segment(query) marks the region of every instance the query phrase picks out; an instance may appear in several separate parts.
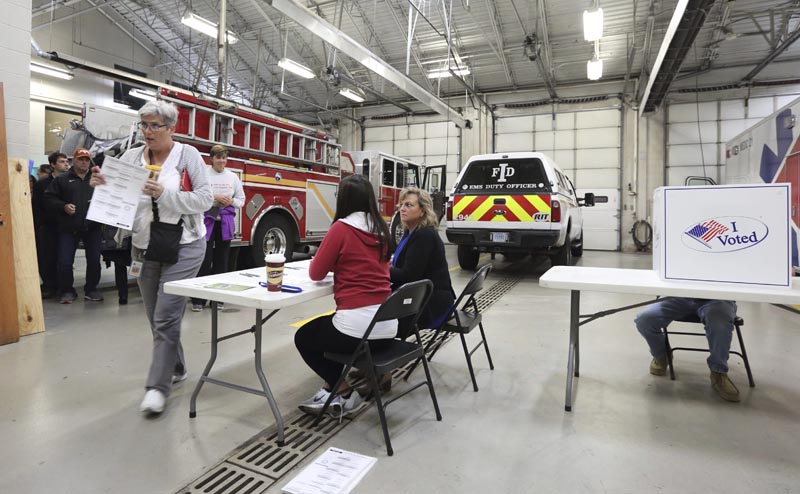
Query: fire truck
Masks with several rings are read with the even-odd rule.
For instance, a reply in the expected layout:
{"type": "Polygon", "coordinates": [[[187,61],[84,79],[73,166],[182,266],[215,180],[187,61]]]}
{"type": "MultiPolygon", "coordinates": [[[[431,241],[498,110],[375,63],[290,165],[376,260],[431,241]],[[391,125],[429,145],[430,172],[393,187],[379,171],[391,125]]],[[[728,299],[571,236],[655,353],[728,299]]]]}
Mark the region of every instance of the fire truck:
{"type": "Polygon", "coordinates": [[[341,178],[354,173],[360,173],[368,177],[373,185],[382,215],[391,225],[394,244],[402,234],[402,227],[396,209],[400,191],[405,186],[427,187],[439,201],[438,211],[443,211],[443,196],[445,188],[445,165],[426,166],[381,152],[373,151],[343,152],[335,137],[318,129],[255,109],[235,105],[227,101],[184,91],[171,86],[158,88],[157,97],[176,106],[179,114],[173,139],[196,147],[210,165],[209,151],[213,145],[222,144],[229,149],[228,169],[240,176],[245,194],[245,203],[237,219],[236,237],[231,246],[239,248],[239,256],[232,256],[239,266],[264,265],[264,254],[281,253],[290,261],[295,252],[306,253],[315,250],[331,226],[336,206],[336,195],[341,178]]]}
{"type": "Polygon", "coordinates": [[[445,165],[438,165],[428,166],[380,151],[366,150],[364,151],[347,151],[342,153],[343,161],[348,163],[348,167],[368,178],[372,185],[378,204],[380,213],[389,224],[393,242],[397,242],[402,236],[403,227],[396,209],[399,199],[400,191],[406,187],[416,187],[426,190],[432,194],[434,210],[437,214],[437,219],[441,220],[444,213],[444,202],[446,182],[445,165]]]}

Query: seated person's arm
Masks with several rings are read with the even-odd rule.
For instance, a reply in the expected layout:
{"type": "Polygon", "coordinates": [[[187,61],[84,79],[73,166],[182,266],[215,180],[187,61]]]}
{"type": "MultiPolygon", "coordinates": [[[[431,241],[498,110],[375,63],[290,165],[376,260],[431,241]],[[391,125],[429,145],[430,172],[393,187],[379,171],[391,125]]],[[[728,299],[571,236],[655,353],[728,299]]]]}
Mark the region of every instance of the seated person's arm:
{"type": "Polygon", "coordinates": [[[416,237],[413,242],[409,242],[404,249],[404,261],[402,267],[391,267],[390,270],[391,283],[398,286],[407,283],[423,279],[428,269],[428,265],[432,254],[435,250],[435,239],[430,234],[438,234],[430,229],[426,228],[414,233],[416,237]]]}
{"type": "Polygon", "coordinates": [[[342,246],[342,240],[343,228],[348,228],[339,222],[336,222],[326,234],[309,267],[309,277],[315,281],[321,281],[333,270],[340,253],[342,246]]]}

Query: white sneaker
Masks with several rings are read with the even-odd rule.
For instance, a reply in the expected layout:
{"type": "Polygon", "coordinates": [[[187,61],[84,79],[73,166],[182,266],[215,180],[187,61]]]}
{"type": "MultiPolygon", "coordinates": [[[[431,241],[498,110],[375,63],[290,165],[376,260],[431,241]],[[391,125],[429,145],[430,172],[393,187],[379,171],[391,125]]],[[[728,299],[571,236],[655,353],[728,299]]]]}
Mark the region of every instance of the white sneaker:
{"type": "MultiPolygon", "coordinates": [[[[299,404],[298,408],[305,413],[312,415],[318,415],[324,406],[325,403],[330,395],[330,391],[321,388],[309,399],[299,404]]],[[[331,403],[331,408],[336,401],[335,398],[331,403]]]]}
{"type": "Polygon", "coordinates": [[[185,371],[184,373],[180,375],[174,374],[172,376],[172,384],[175,384],[183,381],[187,379],[188,375],[188,371],[185,371]]]}
{"type": "Polygon", "coordinates": [[[202,312],[204,307],[202,306],[204,305],[196,304],[192,304],[192,306],[191,310],[194,312],[202,312]]]}
{"type": "Polygon", "coordinates": [[[354,414],[361,410],[366,404],[364,398],[354,389],[349,397],[347,399],[340,396],[335,397],[329,408],[330,415],[340,419],[354,414]]]}
{"type": "Polygon", "coordinates": [[[162,392],[156,389],[152,389],[147,391],[142,402],[141,401],[140,410],[141,412],[158,414],[162,413],[165,407],[166,398],[162,392]]]}

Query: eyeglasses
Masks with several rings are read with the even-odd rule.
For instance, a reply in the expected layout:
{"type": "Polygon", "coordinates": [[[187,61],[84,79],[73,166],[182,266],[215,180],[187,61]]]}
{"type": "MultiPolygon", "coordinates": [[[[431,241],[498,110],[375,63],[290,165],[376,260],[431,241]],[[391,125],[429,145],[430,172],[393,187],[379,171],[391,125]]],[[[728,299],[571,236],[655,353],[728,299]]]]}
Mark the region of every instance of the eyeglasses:
{"type": "Polygon", "coordinates": [[[143,131],[148,130],[159,131],[168,127],[166,124],[157,124],[145,122],[137,122],[137,128],[143,131]]]}
{"type": "Polygon", "coordinates": [[[406,209],[410,209],[416,207],[417,205],[416,203],[408,202],[404,202],[399,204],[398,203],[398,208],[402,208],[405,207],[406,209]]]}

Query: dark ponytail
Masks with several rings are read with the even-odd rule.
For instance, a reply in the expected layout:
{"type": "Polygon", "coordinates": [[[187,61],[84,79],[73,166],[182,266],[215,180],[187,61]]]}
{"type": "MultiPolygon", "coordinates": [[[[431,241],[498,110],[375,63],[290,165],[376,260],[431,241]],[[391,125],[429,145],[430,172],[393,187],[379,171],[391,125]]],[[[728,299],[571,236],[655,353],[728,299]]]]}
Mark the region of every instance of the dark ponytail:
{"type": "Polygon", "coordinates": [[[367,216],[368,229],[378,237],[379,252],[379,259],[389,260],[389,230],[386,222],[380,214],[371,183],[363,175],[350,175],[342,180],[338,189],[336,210],[334,221],[344,218],[355,212],[365,212],[367,216]]]}

